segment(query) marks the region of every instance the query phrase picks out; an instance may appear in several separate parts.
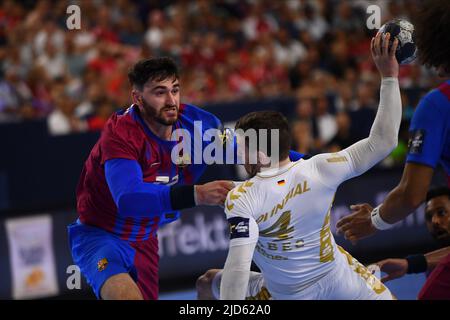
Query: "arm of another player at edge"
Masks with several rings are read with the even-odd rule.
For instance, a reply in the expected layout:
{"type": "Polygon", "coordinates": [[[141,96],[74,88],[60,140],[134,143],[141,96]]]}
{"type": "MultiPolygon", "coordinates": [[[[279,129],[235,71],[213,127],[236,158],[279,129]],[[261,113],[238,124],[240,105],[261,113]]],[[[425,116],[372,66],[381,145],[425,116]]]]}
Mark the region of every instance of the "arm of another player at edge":
{"type": "Polygon", "coordinates": [[[408,162],[405,166],[401,180],[398,186],[391,191],[386,198],[380,208],[380,215],[382,219],[388,223],[392,224],[403,219],[418,207],[424,201],[432,179],[434,171],[432,167],[416,163],[408,162]]]}
{"type": "Polygon", "coordinates": [[[415,111],[411,124],[410,131],[414,132],[418,129],[422,130],[426,133],[417,150],[413,153],[409,152],[402,178],[398,186],[390,192],[380,208],[380,215],[383,220],[391,224],[401,220],[418,207],[425,199],[435,169],[433,169],[439,160],[444,143],[443,138],[445,135],[445,121],[447,117],[433,101],[431,97],[426,96],[420,102],[415,111]]]}
{"type": "Polygon", "coordinates": [[[432,271],[440,262],[441,260],[450,254],[450,246],[443,248],[424,254],[427,262],[428,271],[432,271]]]}

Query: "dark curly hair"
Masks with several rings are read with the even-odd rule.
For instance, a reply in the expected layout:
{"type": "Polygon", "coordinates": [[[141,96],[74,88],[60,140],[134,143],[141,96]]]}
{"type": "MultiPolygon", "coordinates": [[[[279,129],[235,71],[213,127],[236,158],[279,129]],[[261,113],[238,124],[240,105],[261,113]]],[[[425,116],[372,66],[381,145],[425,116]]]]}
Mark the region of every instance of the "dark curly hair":
{"type": "Polygon", "coordinates": [[[136,63],[133,67],[128,74],[128,78],[132,86],[135,86],[141,90],[147,81],[155,81],[159,82],[170,78],[174,78],[179,79],[179,74],[178,69],[176,64],[171,58],[167,57],[160,57],[158,58],[153,58],[142,60],[136,63]]]}
{"type": "Polygon", "coordinates": [[[419,59],[421,63],[428,67],[443,68],[446,73],[450,75],[450,0],[425,0],[419,7],[412,20],[415,26],[416,38],[419,59]]]}
{"type": "Polygon", "coordinates": [[[444,186],[439,186],[441,187],[436,187],[429,190],[426,197],[426,202],[427,202],[434,198],[442,196],[447,196],[450,200],[450,190],[448,187],[444,186]]]}

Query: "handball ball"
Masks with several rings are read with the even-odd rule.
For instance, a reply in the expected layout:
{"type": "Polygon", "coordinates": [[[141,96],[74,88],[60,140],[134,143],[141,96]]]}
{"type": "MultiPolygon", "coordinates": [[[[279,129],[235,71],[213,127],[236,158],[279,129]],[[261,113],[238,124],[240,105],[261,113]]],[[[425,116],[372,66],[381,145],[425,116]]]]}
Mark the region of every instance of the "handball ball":
{"type": "Polygon", "coordinates": [[[399,41],[395,55],[397,60],[399,64],[407,64],[411,62],[416,58],[417,54],[417,49],[415,41],[414,25],[408,21],[403,19],[394,19],[384,24],[379,30],[382,34],[389,32],[391,36],[389,46],[390,48],[395,38],[399,41]]]}

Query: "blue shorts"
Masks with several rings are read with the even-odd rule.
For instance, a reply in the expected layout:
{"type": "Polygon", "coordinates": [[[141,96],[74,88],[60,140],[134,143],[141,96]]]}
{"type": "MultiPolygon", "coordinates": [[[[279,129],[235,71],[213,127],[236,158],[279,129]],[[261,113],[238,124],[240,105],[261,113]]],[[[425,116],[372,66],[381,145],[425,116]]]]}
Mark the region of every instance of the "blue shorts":
{"type": "Polygon", "coordinates": [[[124,273],[128,273],[137,284],[145,299],[157,299],[158,291],[158,278],[157,239],[151,236],[148,240],[141,242],[132,242],[121,239],[116,235],[99,228],[83,224],[78,221],[68,226],[69,242],[74,262],[78,266],[92,288],[98,299],[102,299],[100,293],[103,285],[107,279],[117,274],[124,273]]]}

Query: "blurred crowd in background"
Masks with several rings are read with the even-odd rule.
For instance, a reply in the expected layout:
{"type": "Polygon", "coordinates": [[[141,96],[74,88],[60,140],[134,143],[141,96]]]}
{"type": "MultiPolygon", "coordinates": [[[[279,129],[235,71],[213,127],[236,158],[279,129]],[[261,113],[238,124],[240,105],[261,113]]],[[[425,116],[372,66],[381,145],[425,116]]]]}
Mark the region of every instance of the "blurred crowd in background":
{"type": "MultiPolygon", "coordinates": [[[[377,30],[368,30],[366,8],[372,4],[380,5],[383,22],[395,17],[411,18],[417,8],[418,1],[381,1],[295,0],[277,1],[253,0],[141,1],[137,0],[23,1],[0,1],[0,122],[24,121],[46,118],[52,134],[61,134],[100,130],[112,112],[131,103],[127,71],[137,60],[154,56],[171,56],[181,67],[182,101],[202,106],[213,103],[270,97],[292,97],[296,99],[296,119],[292,119],[295,148],[301,152],[312,154],[322,151],[337,151],[368,135],[378,104],[380,79],[369,53],[370,39],[377,30]],[[66,9],[71,4],[77,4],[81,9],[81,30],[68,30],[66,9]]],[[[388,161],[401,163],[406,149],[408,123],[421,96],[438,83],[439,79],[430,71],[417,64],[401,67],[400,79],[404,111],[399,146],[388,161]]]]}

